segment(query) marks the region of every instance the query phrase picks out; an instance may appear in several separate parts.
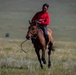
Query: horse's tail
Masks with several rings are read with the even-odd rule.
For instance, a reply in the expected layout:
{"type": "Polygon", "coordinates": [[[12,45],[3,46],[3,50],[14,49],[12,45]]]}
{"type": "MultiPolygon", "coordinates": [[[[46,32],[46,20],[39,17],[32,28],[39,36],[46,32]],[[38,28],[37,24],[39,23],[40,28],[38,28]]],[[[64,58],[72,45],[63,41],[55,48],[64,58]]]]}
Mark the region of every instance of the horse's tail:
{"type": "Polygon", "coordinates": [[[53,34],[51,29],[48,28],[47,30],[48,32],[49,40],[53,45],[54,41],[53,34]]]}

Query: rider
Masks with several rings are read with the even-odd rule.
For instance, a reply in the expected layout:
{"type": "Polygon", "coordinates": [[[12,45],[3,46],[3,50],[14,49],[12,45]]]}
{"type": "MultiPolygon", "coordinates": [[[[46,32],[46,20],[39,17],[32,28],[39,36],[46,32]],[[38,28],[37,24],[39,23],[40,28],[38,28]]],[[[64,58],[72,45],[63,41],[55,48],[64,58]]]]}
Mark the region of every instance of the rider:
{"type": "Polygon", "coordinates": [[[46,41],[46,45],[48,45],[49,40],[47,30],[47,25],[51,24],[50,23],[50,16],[48,12],[47,11],[49,7],[49,6],[46,2],[44,5],[43,3],[42,10],[42,11],[37,12],[34,16],[31,21],[34,22],[36,21],[39,25],[39,27],[43,30],[45,39],[46,41]]]}

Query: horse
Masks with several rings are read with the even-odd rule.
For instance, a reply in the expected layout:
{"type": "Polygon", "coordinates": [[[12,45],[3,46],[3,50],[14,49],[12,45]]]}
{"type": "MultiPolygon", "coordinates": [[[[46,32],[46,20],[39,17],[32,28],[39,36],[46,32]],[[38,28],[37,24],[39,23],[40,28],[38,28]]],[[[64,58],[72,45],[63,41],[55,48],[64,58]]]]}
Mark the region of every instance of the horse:
{"type": "MultiPolygon", "coordinates": [[[[26,35],[26,39],[29,39],[27,40],[31,39],[32,43],[34,46],[36,54],[37,54],[38,60],[42,69],[43,69],[43,65],[44,64],[46,64],[45,56],[45,52],[47,48],[46,47],[46,40],[45,39],[43,30],[40,28],[39,28],[37,23],[33,23],[29,21],[30,27],[29,25],[28,30],[26,35]],[[42,50],[42,58],[40,55],[40,50],[42,50]],[[41,63],[43,62],[43,64],[41,63]]],[[[48,68],[52,67],[51,66],[51,60],[50,59],[51,51],[55,49],[53,49],[54,39],[52,34],[52,30],[50,30],[49,28],[47,29],[49,38],[48,52],[48,68]]]]}

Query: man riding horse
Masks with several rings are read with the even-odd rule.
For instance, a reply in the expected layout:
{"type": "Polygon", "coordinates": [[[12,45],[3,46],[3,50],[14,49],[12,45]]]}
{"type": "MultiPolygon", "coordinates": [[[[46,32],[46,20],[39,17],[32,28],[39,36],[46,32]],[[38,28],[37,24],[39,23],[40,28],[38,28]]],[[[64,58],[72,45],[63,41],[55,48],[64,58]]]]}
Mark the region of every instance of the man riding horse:
{"type": "Polygon", "coordinates": [[[46,46],[48,47],[49,40],[47,30],[47,25],[51,24],[50,23],[50,16],[48,12],[47,11],[49,7],[49,6],[46,2],[44,5],[43,3],[42,10],[42,11],[37,12],[32,19],[31,22],[37,22],[38,26],[43,30],[45,39],[46,41],[46,46]]]}
{"type": "Polygon", "coordinates": [[[47,25],[51,24],[50,23],[50,18],[48,13],[47,12],[49,5],[48,4],[44,4],[42,8],[42,11],[36,13],[32,19],[31,22],[29,20],[30,27],[29,25],[26,37],[27,40],[31,38],[32,44],[34,45],[35,51],[37,55],[41,68],[43,69],[43,66],[42,61],[45,65],[46,64],[45,55],[46,47],[48,44],[48,49],[47,47],[48,51],[48,68],[52,67],[51,66],[51,60],[50,59],[51,51],[54,51],[53,45],[54,41],[52,34],[52,31],[48,28],[47,30],[47,25]],[[40,54],[40,49],[42,52],[42,57],[40,54]]]}

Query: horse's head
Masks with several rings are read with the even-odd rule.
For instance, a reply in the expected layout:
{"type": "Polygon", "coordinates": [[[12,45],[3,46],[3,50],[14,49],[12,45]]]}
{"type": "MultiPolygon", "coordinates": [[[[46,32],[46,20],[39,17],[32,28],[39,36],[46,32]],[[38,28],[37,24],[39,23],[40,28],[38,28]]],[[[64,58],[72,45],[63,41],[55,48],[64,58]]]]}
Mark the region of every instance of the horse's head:
{"type": "Polygon", "coordinates": [[[36,22],[31,22],[29,21],[30,26],[28,27],[28,31],[26,37],[26,39],[29,39],[34,37],[37,36],[38,30],[38,28],[36,22]]]}

